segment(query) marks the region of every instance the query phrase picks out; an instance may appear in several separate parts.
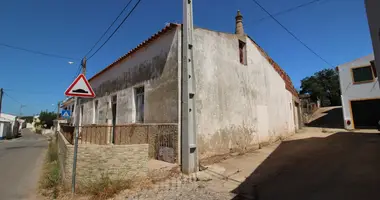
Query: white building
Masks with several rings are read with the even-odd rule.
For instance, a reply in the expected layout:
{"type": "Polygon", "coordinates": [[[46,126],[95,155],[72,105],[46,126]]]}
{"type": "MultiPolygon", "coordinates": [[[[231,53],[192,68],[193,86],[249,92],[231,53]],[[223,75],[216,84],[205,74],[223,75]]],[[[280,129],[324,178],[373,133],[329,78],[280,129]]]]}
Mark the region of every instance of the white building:
{"type": "Polygon", "coordinates": [[[380,1],[378,0],[365,0],[366,9],[367,15],[370,31],[375,58],[376,62],[377,72],[378,76],[380,72],[380,1]]]}
{"type": "Polygon", "coordinates": [[[380,119],[380,92],[376,70],[374,66],[374,55],[369,55],[338,66],[341,92],[341,97],[343,109],[344,124],[346,129],[351,129],[370,128],[375,127],[380,119]]]}
{"type": "Polygon", "coordinates": [[[18,122],[17,116],[9,114],[4,113],[0,113],[0,121],[5,123],[3,123],[2,131],[3,131],[2,135],[0,137],[5,138],[13,138],[18,136],[20,132],[19,125],[19,120],[18,122]],[[8,123],[6,123],[7,121],[8,123]],[[7,124],[9,123],[9,125],[7,124]],[[10,130],[9,128],[10,126],[10,130]],[[5,128],[6,127],[8,128],[5,128]]]}
{"type": "MultiPolygon", "coordinates": [[[[298,94],[294,88],[289,77],[244,31],[240,13],[238,13],[236,24],[236,33],[224,33],[195,27],[194,34],[194,59],[196,87],[196,111],[198,150],[201,157],[228,152],[232,149],[239,148],[245,149],[257,144],[271,142],[287,135],[295,133],[301,124],[298,94]]],[[[107,125],[138,123],[179,123],[181,118],[181,46],[182,42],[181,25],[177,24],[170,24],[146,40],[126,54],[89,79],[97,97],[93,99],[86,100],[78,107],[79,111],[81,124],[109,124],[107,125]]],[[[64,107],[70,107],[69,103],[64,107]]],[[[179,125],[179,137],[181,129],[179,125]]]]}

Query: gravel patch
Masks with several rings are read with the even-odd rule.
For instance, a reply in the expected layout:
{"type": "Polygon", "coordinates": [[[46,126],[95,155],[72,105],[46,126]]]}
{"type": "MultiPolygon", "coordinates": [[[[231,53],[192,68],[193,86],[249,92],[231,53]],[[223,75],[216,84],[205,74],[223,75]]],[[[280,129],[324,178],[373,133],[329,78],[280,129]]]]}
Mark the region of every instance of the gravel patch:
{"type": "Polygon", "coordinates": [[[217,192],[211,190],[205,186],[205,183],[201,182],[192,182],[190,183],[180,183],[177,185],[163,185],[161,184],[149,190],[144,190],[133,196],[125,199],[132,200],[138,199],[149,200],[175,200],[179,199],[194,200],[229,200],[233,198],[234,194],[217,192]]]}

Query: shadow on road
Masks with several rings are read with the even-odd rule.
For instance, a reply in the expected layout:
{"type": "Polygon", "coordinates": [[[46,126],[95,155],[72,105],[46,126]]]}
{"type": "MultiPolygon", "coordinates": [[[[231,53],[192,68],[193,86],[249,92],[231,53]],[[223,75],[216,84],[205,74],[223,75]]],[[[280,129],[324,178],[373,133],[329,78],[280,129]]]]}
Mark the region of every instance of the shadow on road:
{"type": "Polygon", "coordinates": [[[325,114],[325,115],[307,124],[306,125],[310,127],[332,128],[344,128],[344,125],[343,112],[341,107],[338,108],[334,108],[325,112],[322,113],[325,114]]]}
{"type": "Polygon", "coordinates": [[[380,183],[380,135],[372,133],[362,133],[340,132],[325,138],[312,138],[283,142],[247,179],[231,192],[238,195],[233,199],[278,200],[311,199],[336,200],[340,199],[349,200],[359,199],[374,200],[380,199],[379,187],[380,183]]]}

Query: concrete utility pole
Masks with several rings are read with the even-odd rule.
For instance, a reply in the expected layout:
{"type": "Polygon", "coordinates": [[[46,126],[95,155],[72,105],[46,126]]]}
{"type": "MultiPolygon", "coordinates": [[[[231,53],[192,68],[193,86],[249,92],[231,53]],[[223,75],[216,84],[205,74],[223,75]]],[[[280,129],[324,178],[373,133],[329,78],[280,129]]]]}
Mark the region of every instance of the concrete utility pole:
{"type": "Polygon", "coordinates": [[[182,172],[188,174],[198,171],[198,160],[196,139],[195,98],[195,81],[194,77],[193,56],[193,11],[192,0],[183,0],[183,25],[182,32],[183,30],[182,45],[182,107],[181,122],[182,126],[181,131],[181,146],[182,150],[181,161],[182,172]]]}
{"type": "Polygon", "coordinates": [[[86,75],[86,58],[85,56],[82,60],[82,65],[81,63],[82,67],[82,74],[86,75]]]}
{"type": "Polygon", "coordinates": [[[27,106],[23,105],[20,105],[20,113],[19,115],[21,118],[22,114],[22,108],[27,106]]]}
{"type": "MultiPolygon", "coordinates": [[[[72,172],[72,193],[74,196],[75,192],[76,176],[77,152],[78,150],[79,125],[79,115],[80,111],[78,109],[78,105],[80,105],[81,98],[75,97],[75,101],[74,105],[75,109],[75,116],[74,120],[75,128],[74,149],[73,167],[72,172]]],[[[86,70],[86,58],[84,57],[81,64],[82,66],[82,74],[84,74],[85,76],[86,70]]]]}
{"type": "Polygon", "coordinates": [[[1,117],[2,105],[2,100],[3,92],[3,88],[0,88],[0,115],[1,117]]]}
{"type": "Polygon", "coordinates": [[[58,122],[59,118],[60,103],[62,102],[58,101],[57,106],[57,115],[56,119],[57,123],[55,127],[55,133],[57,133],[59,124],[59,120],[58,122]]]}

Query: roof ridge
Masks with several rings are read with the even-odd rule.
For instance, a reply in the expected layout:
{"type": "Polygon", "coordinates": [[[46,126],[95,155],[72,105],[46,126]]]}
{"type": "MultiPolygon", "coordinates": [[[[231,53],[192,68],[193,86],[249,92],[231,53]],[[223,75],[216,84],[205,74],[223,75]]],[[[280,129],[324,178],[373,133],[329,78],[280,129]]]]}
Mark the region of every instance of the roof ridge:
{"type": "Polygon", "coordinates": [[[140,49],[156,39],[168,31],[181,25],[177,23],[167,23],[166,26],[151,36],[147,39],[143,41],[135,47],[130,50],[125,54],[117,59],[113,62],[90,78],[89,81],[94,80],[94,79],[110,69],[118,63],[131,55],[136,52],[140,49]]]}

